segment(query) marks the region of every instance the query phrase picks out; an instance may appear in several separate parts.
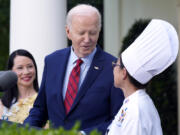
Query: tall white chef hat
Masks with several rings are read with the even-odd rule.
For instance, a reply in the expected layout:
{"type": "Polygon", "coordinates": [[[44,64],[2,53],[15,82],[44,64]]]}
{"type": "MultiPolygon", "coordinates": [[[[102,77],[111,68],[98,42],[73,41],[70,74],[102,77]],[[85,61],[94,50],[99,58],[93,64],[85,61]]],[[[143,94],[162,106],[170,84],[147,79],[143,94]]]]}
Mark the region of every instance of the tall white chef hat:
{"type": "Polygon", "coordinates": [[[123,52],[121,56],[122,57],[122,61],[129,74],[135,79],[142,84],[146,84],[152,77],[162,72],[172,64],[176,59],[178,53],[179,45],[178,36],[176,31],[174,27],[169,23],[163,20],[155,19],[153,19],[148,25],[138,38],[124,51],[123,52]]]}

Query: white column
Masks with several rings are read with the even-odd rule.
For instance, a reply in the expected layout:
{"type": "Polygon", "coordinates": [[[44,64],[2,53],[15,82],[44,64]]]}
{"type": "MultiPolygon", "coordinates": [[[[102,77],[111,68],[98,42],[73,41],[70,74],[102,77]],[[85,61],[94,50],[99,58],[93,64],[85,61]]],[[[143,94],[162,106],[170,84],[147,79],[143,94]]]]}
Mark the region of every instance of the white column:
{"type": "Polygon", "coordinates": [[[120,22],[121,14],[121,10],[120,12],[121,6],[121,0],[104,0],[104,50],[117,57],[120,50],[121,46],[121,20],[120,22]]]}
{"type": "MultiPolygon", "coordinates": [[[[179,52],[178,59],[178,69],[177,67],[178,73],[178,98],[177,96],[178,100],[178,135],[180,135],[180,54],[179,52]]],[[[177,12],[178,18],[177,16],[178,20],[178,29],[179,41],[180,39],[180,0],[177,0],[177,12]]]]}
{"type": "Polygon", "coordinates": [[[59,49],[63,48],[67,46],[67,40],[65,32],[65,27],[66,5],[66,0],[11,0],[10,23],[10,53],[15,50],[18,49],[25,49],[32,53],[36,61],[38,69],[38,80],[41,81],[44,64],[44,57],[48,54],[58,49],[59,49]]]}

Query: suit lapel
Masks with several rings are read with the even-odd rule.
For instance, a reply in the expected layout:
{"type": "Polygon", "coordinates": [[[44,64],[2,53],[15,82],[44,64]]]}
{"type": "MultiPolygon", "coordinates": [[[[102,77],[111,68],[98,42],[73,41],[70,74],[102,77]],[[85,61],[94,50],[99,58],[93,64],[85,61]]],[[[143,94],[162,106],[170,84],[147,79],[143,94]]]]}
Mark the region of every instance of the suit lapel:
{"type": "Polygon", "coordinates": [[[97,48],[97,51],[94,57],[90,67],[85,78],[83,83],[82,84],[78,93],[73,104],[69,113],[73,110],[82,97],[84,96],[86,92],[91,86],[95,80],[102,70],[103,68],[103,57],[101,56],[102,52],[103,51],[99,48],[97,48]]]}
{"type": "Polygon", "coordinates": [[[66,115],[65,111],[64,102],[62,94],[63,85],[65,73],[66,69],[69,56],[70,52],[70,48],[69,47],[66,51],[65,49],[65,52],[61,54],[58,58],[59,58],[57,61],[57,66],[56,64],[57,68],[58,73],[57,71],[57,73],[59,85],[58,87],[57,94],[59,98],[58,99],[59,106],[61,107],[60,111],[64,114],[64,116],[66,115]]]}

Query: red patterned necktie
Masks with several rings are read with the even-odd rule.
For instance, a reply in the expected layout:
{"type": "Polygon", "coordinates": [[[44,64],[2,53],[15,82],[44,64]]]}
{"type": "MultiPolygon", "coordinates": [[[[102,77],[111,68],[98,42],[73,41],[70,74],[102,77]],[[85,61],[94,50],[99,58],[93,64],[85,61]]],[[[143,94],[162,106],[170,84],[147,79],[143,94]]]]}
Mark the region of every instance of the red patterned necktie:
{"type": "Polygon", "coordinates": [[[76,96],[78,91],[78,87],[80,75],[80,65],[84,62],[80,59],[79,58],[76,62],[76,65],[72,70],[71,74],[70,74],[68,83],[67,88],[66,94],[65,98],[64,103],[66,110],[66,114],[69,112],[72,105],[76,96]]]}

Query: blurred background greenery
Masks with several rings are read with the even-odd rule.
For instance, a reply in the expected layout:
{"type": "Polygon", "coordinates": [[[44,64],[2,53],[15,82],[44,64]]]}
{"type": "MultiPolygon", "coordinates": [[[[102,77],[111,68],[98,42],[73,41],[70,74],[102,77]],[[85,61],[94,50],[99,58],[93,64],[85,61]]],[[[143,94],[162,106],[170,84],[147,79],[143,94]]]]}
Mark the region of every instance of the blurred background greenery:
{"type": "MultiPolygon", "coordinates": [[[[160,115],[161,120],[163,129],[163,134],[166,135],[177,135],[177,131],[178,127],[177,122],[177,68],[176,64],[174,64],[170,67],[164,72],[152,80],[148,88],[148,92],[149,94],[152,98],[157,108],[160,115]]],[[[8,56],[9,52],[9,28],[10,14],[9,16],[10,10],[10,0],[0,0],[0,70],[5,70],[8,56]]],[[[124,50],[127,46],[129,46],[140,33],[148,23],[150,21],[148,20],[137,20],[134,24],[130,29],[127,34],[119,45],[123,44],[122,49],[121,46],[119,47],[121,51],[120,52],[124,50]]],[[[102,15],[102,19],[103,21],[103,0],[67,0],[67,10],[68,10],[78,3],[88,3],[98,8],[100,11],[102,15]]],[[[99,39],[98,43],[103,49],[103,27],[102,28],[99,39]]],[[[103,22],[102,21],[102,26],[103,26],[103,22]]]]}
{"type": "Polygon", "coordinates": [[[10,4],[9,0],[0,0],[0,70],[5,70],[6,64],[8,58],[9,50],[9,22],[10,14],[9,16],[10,10],[9,9],[10,4]]]}
{"type": "MultiPolygon", "coordinates": [[[[5,70],[8,57],[9,53],[9,22],[10,14],[9,16],[10,12],[10,4],[9,0],[0,0],[0,71],[3,70],[5,70]]],[[[1,98],[2,94],[0,91],[0,96],[1,98]]]]}

